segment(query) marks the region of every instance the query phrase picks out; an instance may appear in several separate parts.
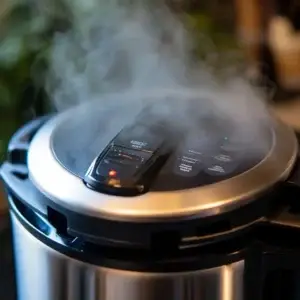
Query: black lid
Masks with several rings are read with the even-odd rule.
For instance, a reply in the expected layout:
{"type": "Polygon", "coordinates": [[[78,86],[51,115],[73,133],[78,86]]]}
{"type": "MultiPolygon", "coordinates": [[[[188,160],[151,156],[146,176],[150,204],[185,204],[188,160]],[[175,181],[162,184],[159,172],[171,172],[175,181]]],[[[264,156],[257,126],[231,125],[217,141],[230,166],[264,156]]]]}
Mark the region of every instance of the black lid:
{"type": "Polygon", "coordinates": [[[58,205],[89,216],[126,221],[149,221],[211,216],[235,209],[253,201],[254,196],[287,177],[296,158],[297,144],[293,132],[284,125],[267,116],[268,122],[257,122],[250,119],[254,116],[249,115],[249,119],[232,119],[232,114],[220,114],[220,110],[213,108],[203,111],[200,107],[211,107],[206,103],[210,98],[197,98],[197,94],[184,99],[175,94],[163,101],[153,102],[153,98],[147,97],[138,106],[133,99],[122,105],[107,98],[109,105],[102,106],[103,101],[83,105],[62,113],[45,124],[34,138],[30,146],[28,158],[30,178],[42,192],[58,205]],[[129,197],[113,191],[99,190],[86,185],[84,180],[91,165],[112,145],[121,146],[114,143],[117,134],[128,128],[132,128],[128,132],[135,138],[135,133],[131,126],[135,126],[141,120],[150,128],[161,126],[163,139],[171,146],[167,151],[167,157],[153,175],[147,189],[140,194],[129,197]],[[141,119],[140,111],[144,112],[141,119]]]}

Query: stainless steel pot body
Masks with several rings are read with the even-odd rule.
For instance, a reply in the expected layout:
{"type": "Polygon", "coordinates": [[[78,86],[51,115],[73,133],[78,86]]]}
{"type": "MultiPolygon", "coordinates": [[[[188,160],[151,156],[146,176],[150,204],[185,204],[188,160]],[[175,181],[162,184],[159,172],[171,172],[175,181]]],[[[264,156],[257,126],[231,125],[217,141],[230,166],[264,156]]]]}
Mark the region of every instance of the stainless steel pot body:
{"type": "Polygon", "coordinates": [[[170,273],[147,273],[108,268],[89,264],[73,259],[54,250],[39,240],[26,229],[12,211],[11,215],[13,230],[18,300],[137,300],[243,300],[243,282],[244,262],[242,261],[209,269],[190,272],[170,273]]]}

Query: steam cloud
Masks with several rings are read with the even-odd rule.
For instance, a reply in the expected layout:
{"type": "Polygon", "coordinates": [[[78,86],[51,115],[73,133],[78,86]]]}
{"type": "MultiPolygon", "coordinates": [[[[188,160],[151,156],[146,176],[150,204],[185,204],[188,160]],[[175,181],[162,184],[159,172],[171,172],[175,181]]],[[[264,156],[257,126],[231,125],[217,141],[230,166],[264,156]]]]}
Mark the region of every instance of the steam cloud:
{"type": "Polygon", "coordinates": [[[265,103],[260,92],[252,88],[242,75],[229,73],[225,81],[221,82],[214,77],[207,62],[197,63],[191,58],[190,51],[193,46],[192,40],[179,18],[172,13],[161,1],[150,1],[84,0],[64,0],[72,15],[72,27],[66,32],[56,34],[54,39],[50,71],[47,83],[47,90],[57,109],[61,111],[82,103],[94,101],[97,106],[112,112],[112,119],[117,113],[120,124],[134,116],[135,109],[152,103],[158,103],[155,114],[162,116],[175,126],[194,128],[199,118],[214,117],[227,119],[234,134],[245,137],[245,132],[250,135],[256,134],[256,139],[263,144],[265,140],[257,127],[269,121],[265,103]],[[193,110],[190,109],[190,98],[198,102],[193,101],[193,110]],[[130,111],[127,107],[132,107],[132,117],[130,111]]]}

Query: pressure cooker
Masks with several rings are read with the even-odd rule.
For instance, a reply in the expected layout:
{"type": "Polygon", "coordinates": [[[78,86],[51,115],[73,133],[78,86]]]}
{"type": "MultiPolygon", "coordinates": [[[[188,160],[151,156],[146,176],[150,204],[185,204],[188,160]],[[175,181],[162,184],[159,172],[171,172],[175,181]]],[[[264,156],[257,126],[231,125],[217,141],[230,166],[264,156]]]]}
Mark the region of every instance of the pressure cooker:
{"type": "MultiPolygon", "coordinates": [[[[251,122],[235,134],[234,121],[210,113],[196,120],[190,128],[184,127],[174,104],[170,105],[167,119],[160,101],[117,110],[109,103],[98,105],[91,103],[82,104],[60,113],[33,120],[17,131],[9,143],[7,161],[1,166],[1,175],[6,187],[10,208],[13,233],[18,300],[155,300],[159,299],[178,300],[242,300],[277,299],[283,293],[285,299],[297,299],[297,276],[300,265],[299,229],[300,225],[299,203],[300,179],[297,165],[298,143],[296,133],[269,113],[267,122],[251,122]]],[[[189,102],[190,116],[198,115],[193,101],[189,102]]]]}

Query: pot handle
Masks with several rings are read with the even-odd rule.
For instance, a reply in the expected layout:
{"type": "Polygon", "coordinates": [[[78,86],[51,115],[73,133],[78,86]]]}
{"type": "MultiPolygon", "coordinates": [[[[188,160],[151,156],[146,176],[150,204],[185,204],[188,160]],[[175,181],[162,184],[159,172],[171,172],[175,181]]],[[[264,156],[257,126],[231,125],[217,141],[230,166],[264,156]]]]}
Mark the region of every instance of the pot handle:
{"type": "Polygon", "coordinates": [[[10,163],[14,164],[18,164],[27,165],[27,154],[29,147],[29,145],[33,137],[38,130],[50,117],[49,115],[36,119],[30,122],[23,127],[18,130],[12,137],[9,143],[8,148],[7,159],[10,163]]]}
{"type": "Polygon", "coordinates": [[[42,204],[41,197],[43,197],[34,186],[28,177],[27,156],[29,145],[34,135],[38,130],[51,116],[44,116],[31,122],[20,129],[14,134],[10,141],[8,146],[7,161],[2,164],[0,171],[0,175],[5,185],[6,189],[21,201],[24,202],[26,198],[26,204],[31,208],[43,214],[46,214],[46,208],[42,204]]]}
{"type": "Polygon", "coordinates": [[[8,192],[16,197],[19,201],[24,202],[26,198],[26,204],[32,209],[44,215],[48,214],[47,213],[47,207],[42,203],[44,203],[41,199],[42,195],[34,186],[31,181],[28,177],[28,172],[27,168],[22,165],[14,165],[5,161],[1,167],[0,171],[0,175],[8,192]]]}

